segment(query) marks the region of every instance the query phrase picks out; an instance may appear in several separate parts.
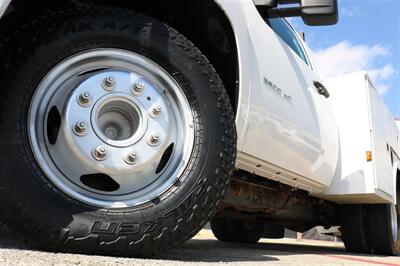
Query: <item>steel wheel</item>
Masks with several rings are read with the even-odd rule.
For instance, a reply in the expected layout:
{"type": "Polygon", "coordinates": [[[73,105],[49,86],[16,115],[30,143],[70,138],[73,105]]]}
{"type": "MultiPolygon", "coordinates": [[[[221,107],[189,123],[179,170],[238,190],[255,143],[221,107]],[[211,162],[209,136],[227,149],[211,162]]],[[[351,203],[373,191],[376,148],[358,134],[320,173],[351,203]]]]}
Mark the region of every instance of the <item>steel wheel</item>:
{"type": "Polygon", "coordinates": [[[393,204],[391,204],[390,207],[390,219],[392,235],[394,243],[396,243],[398,240],[399,229],[398,226],[398,217],[399,215],[397,210],[397,206],[393,204]]]}
{"type": "Polygon", "coordinates": [[[99,207],[125,207],[134,206],[152,200],[170,187],[185,168],[192,151],[194,138],[193,118],[189,104],[180,87],[166,71],[154,62],[138,54],[129,51],[116,49],[97,49],[80,53],[65,60],[52,69],[40,84],[32,100],[29,115],[29,138],[34,155],[41,168],[50,180],[61,190],[77,200],[99,207]]]}

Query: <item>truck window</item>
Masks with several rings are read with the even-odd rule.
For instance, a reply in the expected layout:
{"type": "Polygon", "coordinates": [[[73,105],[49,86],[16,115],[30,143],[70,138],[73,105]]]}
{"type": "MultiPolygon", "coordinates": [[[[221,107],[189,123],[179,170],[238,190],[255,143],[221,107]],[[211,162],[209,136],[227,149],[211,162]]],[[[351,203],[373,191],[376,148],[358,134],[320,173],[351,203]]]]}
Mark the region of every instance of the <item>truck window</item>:
{"type": "Polygon", "coordinates": [[[269,19],[268,23],[273,30],[291,49],[308,65],[310,65],[307,59],[307,57],[302,45],[298,38],[297,34],[288,23],[288,22],[281,18],[272,18],[274,19],[269,19]]]}

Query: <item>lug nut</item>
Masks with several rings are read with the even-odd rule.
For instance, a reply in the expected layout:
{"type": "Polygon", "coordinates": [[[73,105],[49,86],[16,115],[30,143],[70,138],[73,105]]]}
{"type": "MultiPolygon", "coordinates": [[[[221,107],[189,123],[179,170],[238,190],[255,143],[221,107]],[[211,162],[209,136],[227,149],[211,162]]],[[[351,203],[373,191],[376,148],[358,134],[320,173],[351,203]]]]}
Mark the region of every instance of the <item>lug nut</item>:
{"type": "Polygon", "coordinates": [[[138,156],[137,152],[131,151],[133,152],[128,153],[128,154],[125,159],[125,161],[127,164],[131,164],[132,165],[136,163],[138,159],[139,156],[138,156]]]}
{"type": "Polygon", "coordinates": [[[160,141],[160,135],[158,133],[154,133],[156,134],[151,135],[148,140],[149,145],[154,146],[155,146],[159,145],[160,141]]]}
{"type": "Polygon", "coordinates": [[[133,91],[132,91],[134,95],[140,95],[144,92],[145,86],[146,85],[142,82],[137,82],[133,87],[133,91]]]}
{"type": "Polygon", "coordinates": [[[102,83],[102,86],[105,90],[110,91],[114,89],[116,85],[116,79],[112,76],[108,76],[110,77],[105,78],[102,83]]]}
{"type": "Polygon", "coordinates": [[[92,100],[91,95],[90,96],[89,92],[84,92],[82,93],[81,93],[78,99],[79,100],[79,104],[83,106],[87,106],[90,105],[90,104],[92,100]]]}
{"type": "Polygon", "coordinates": [[[100,161],[105,160],[107,156],[107,152],[106,148],[102,146],[99,146],[95,148],[92,153],[93,153],[93,157],[97,160],[100,161]]]}
{"type": "Polygon", "coordinates": [[[87,124],[84,122],[78,122],[74,125],[73,129],[74,133],[79,136],[81,136],[85,135],[87,128],[87,124]]]}
{"type": "Polygon", "coordinates": [[[162,111],[162,110],[161,106],[157,105],[153,107],[151,111],[151,114],[150,115],[154,118],[159,117],[162,111]]]}

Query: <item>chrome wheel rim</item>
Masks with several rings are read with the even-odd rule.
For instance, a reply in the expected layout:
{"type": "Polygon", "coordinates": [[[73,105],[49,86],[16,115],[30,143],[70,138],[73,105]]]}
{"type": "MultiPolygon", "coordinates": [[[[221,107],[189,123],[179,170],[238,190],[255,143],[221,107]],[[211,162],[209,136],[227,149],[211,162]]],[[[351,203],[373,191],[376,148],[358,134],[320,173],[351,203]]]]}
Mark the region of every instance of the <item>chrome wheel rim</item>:
{"type": "Polygon", "coordinates": [[[61,190],[79,201],[96,206],[110,208],[120,208],[139,205],[159,197],[176,182],[183,172],[188,162],[193,149],[194,140],[193,117],[189,103],[182,89],[168,72],[152,60],[133,52],[117,49],[96,49],[83,52],[67,58],[52,69],[41,81],[32,99],[28,119],[28,133],[33,154],[45,175],[61,190]]]}
{"type": "Polygon", "coordinates": [[[391,215],[392,234],[394,243],[396,243],[398,239],[398,216],[397,209],[396,205],[392,204],[390,209],[391,215]]]}

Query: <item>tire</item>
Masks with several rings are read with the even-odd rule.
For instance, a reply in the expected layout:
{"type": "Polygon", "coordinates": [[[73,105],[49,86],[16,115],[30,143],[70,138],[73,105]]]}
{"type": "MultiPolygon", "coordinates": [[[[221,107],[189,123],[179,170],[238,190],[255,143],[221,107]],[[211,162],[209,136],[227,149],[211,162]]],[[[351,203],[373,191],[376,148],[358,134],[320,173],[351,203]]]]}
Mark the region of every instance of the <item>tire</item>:
{"type": "Polygon", "coordinates": [[[263,238],[278,239],[284,238],[285,228],[284,226],[277,224],[271,224],[267,223],[264,230],[263,234],[263,238]]]}
{"type": "MultiPolygon", "coordinates": [[[[384,204],[377,204],[373,205],[368,205],[368,217],[370,233],[371,241],[371,246],[374,252],[379,255],[388,255],[392,256],[396,255],[400,255],[400,232],[398,226],[398,221],[394,229],[392,225],[391,213],[393,208],[395,207],[394,205],[384,204]]],[[[397,222],[400,218],[398,206],[396,206],[397,216],[397,222]]]]}
{"type": "MultiPolygon", "coordinates": [[[[86,7],[50,12],[16,32],[0,45],[1,62],[0,131],[0,220],[13,231],[15,236],[31,244],[51,250],[66,252],[147,257],[163,252],[193,237],[213,216],[225,193],[234,169],[236,149],[236,135],[234,113],[221,79],[205,56],[189,41],[172,28],[149,17],[125,10],[105,7],[86,7]],[[51,130],[33,126],[36,118],[32,113],[36,106],[35,98],[42,102],[46,101],[37,95],[57,67],[67,62],[98,52],[104,56],[105,51],[117,54],[116,50],[146,64],[152,64],[163,77],[172,79],[190,108],[189,117],[182,115],[185,119],[193,120],[193,124],[184,124],[184,128],[194,135],[187,163],[180,174],[169,175],[165,177],[171,184],[160,193],[154,188],[155,197],[139,201],[140,190],[125,195],[113,193],[124,186],[113,187],[112,181],[101,173],[95,175],[104,193],[99,193],[96,188],[85,184],[77,185],[69,179],[68,173],[54,176],[46,173],[62,170],[43,167],[57,162],[36,159],[43,150],[35,148],[33,132],[43,132],[49,142],[52,137],[51,130]],[[79,185],[79,191],[72,190],[79,185]]],[[[114,156],[115,147],[104,144],[107,148],[93,149],[93,158],[83,158],[82,163],[95,158],[98,162],[94,165],[111,163],[107,156],[114,156]]],[[[114,89],[114,79],[108,78],[96,90],[106,95],[108,89],[114,89]]],[[[78,75],[88,80],[113,70],[105,68],[95,73],[88,71],[78,75]]],[[[163,141],[163,137],[146,139],[140,139],[155,145],[163,141]]],[[[80,124],[81,128],[74,128],[74,141],[87,125],[80,124]]],[[[150,84],[153,92],[164,101],[156,85],[150,84]]],[[[128,157],[130,165],[141,165],[142,161],[136,162],[134,156],[128,157]]],[[[58,144],[60,127],[65,124],[58,122],[58,130],[54,141],[58,144]]],[[[128,70],[122,67],[117,74],[125,77],[128,70]]],[[[61,156],[61,151],[54,148],[53,156],[61,156]]],[[[135,91],[139,92],[143,85],[136,83],[135,91]]],[[[64,160],[75,160],[74,156],[65,156],[64,160]]],[[[131,169],[121,160],[118,165],[131,169]]],[[[84,154],[90,154],[90,150],[78,150],[84,154]]],[[[148,116],[149,121],[162,119],[148,116]]],[[[68,98],[68,105],[77,103],[68,98]]],[[[128,63],[119,58],[121,66],[128,63]]],[[[176,109],[185,104],[178,101],[176,109]]],[[[168,160],[166,170],[173,165],[168,160]]],[[[178,140],[175,147],[183,147],[178,140]]],[[[114,57],[107,62],[118,61],[114,57]]],[[[124,85],[116,89],[128,89],[124,85]]],[[[143,163],[143,169],[151,166],[143,163]]],[[[161,180],[156,179],[149,187],[161,180]]],[[[70,110],[66,108],[61,117],[70,110]]],[[[51,110],[47,118],[49,123],[51,110]]],[[[144,154],[138,158],[144,160],[144,154]]]]}
{"type": "Polygon", "coordinates": [[[225,218],[212,218],[210,222],[211,228],[214,235],[219,241],[226,242],[230,242],[233,240],[232,239],[229,233],[227,223],[227,219],[225,218]]]}
{"type": "Polygon", "coordinates": [[[265,224],[265,220],[261,219],[241,219],[219,218],[213,218],[211,221],[211,228],[214,235],[217,239],[223,242],[246,243],[257,243],[262,237],[264,232],[265,224]]]}
{"type": "Polygon", "coordinates": [[[233,242],[240,243],[257,243],[261,238],[263,234],[265,226],[265,221],[262,219],[251,219],[241,220],[233,219],[228,221],[228,230],[233,242]]]}
{"type": "Polygon", "coordinates": [[[365,254],[370,253],[371,250],[369,237],[368,232],[368,223],[365,210],[364,205],[341,205],[340,208],[340,220],[342,237],[345,247],[348,252],[357,253],[363,253],[365,254]]]}

